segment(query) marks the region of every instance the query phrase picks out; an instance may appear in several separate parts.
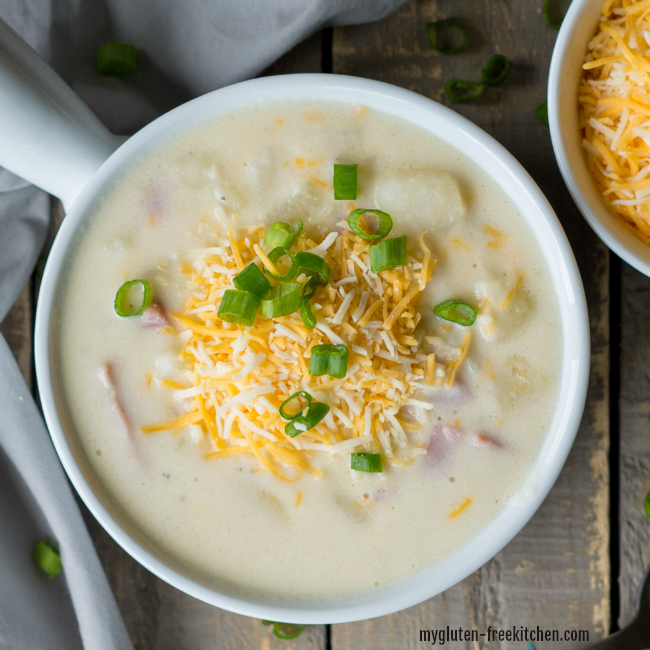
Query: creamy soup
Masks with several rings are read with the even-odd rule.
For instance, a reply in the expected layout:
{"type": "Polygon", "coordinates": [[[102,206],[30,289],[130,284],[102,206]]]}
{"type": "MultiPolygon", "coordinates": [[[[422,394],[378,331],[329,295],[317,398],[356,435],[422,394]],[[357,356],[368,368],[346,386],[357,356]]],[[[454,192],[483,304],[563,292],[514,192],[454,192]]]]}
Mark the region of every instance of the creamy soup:
{"type": "Polygon", "coordinates": [[[375,589],[428,567],[461,547],[493,520],[521,486],[539,451],[554,412],[562,358],[559,309],[549,270],[532,232],[506,195],[466,157],[436,137],[395,117],[347,104],[279,103],[219,117],[165,144],[121,177],[103,198],[76,241],[60,291],[55,321],[55,359],[61,408],[80,462],[104,502],[133,537],[171,565],[203,583],[228,592],[286,599],[326,599],[375,589]],[[221,305],[236,292],[239,273],[253,263],[256,278],[306,299],[316,327],[295,305],[291,314],[281,314],[288,302],[247,291],[252,325],[230,322],[244,307],[221,305]],[[293,241],[283,241],[295,260],[308,251],[328,268],[326,279],[305,261],[284,284],[270,275],[291,274],[290,256],[274,256],[268,235],[277,221],[299,230],[299,219],[304,225],[293,241]],[[356,209],[380,210],[393,220],[386,244],[364,238],[384,217],[361,214],[362,237],[350,230],[348,215],[356,209]],[[333,165],[357,165],[358,194],[351,175],[350,199],[334,199],[333,165]],[[115,308],[136,311],[144,304],[144,283],[134,283],[123,301],[115,295],[126,281],[147,280],[152,302],[141,315],[119,317],[115,308]],[[375,252],[388,267],[374,274],[375,252]],[[310,398],[297,398],[277,411],[298,390],[310,398]]]}

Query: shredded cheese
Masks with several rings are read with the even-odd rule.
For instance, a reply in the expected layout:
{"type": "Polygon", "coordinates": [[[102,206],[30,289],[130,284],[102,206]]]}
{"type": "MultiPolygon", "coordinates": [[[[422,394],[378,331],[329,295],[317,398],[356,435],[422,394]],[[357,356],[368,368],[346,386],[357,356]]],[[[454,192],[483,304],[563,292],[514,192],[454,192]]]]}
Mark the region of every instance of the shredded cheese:
{"type": "Polygon", "coordinates": [[[173,395],[189,412],[180,418],[141,428],[144,434],[167,430],[177,432],[191,425],[207,434],[199,437],[209,447],[204,454],[205,459],[223,459],[246,453],[257,460],[260,471],[270,472],[282,481],[296,481],[305,471],[319,478],[323,472],[314,465],[314,453],[328,451],[324,458],[344,451],[381,449],[397,465],[409,465],[421,452],[422,423],[413,423],[401,408],[430,411],[433,405],[416,397],[424,379],[429,387],[442,375],[451,386],[469,347],[469,334],[449,368],[436,363],[436,352],[422,353],[414,331],[421,318],[414,303],[429,281],[435,262],[421,236],[422,262],[410,257],[407,265],[376,275],[369,272],[369,243],[344,229],[343,236],[329,234],[318,244],[301,233],[295,243],[298,250],[315,250],[330,264],[332,283],[318,289],[312,302],[319,321],[310,332],[296,314],[273,319],[258,316],[252,326],[246,328],[221,321],[217,316],[218,303],[238,270],[259,259],[270,271],[277,271],[262,248],[265,233],[259,226],[238,239],[233,232],[217,246],[199,251],[188,272],[186,259],[181,269],[189,278],[187,284],[189,297],[182,313],[172,313],[181,347],[185,384],[173,379],[162,379],[159,385],[173,391],[173,395]],[[285,423],[277,408],[294,393],[303,390],[330,405],[331,411],[323,421],[293,439],[285,435],[285,423]],[[307,361],[315,344],[344,343],[350,350],[346,378],[311,377],[307,361]],[[346,278],[352,278],[353,288],[346,292],[346,278]]]}
{"type": "Polygon", "coordinates": [[[650,33],[650,7],[646,0],[608,0],[604,3],[598,31],[589,43],[578,94],[579,108],[579,120],[588,166],[610,212],[627,228],[646,244],[650,244],[650,182],[644,180],[650,171],[650,43],[647,37],[650,33]]]}

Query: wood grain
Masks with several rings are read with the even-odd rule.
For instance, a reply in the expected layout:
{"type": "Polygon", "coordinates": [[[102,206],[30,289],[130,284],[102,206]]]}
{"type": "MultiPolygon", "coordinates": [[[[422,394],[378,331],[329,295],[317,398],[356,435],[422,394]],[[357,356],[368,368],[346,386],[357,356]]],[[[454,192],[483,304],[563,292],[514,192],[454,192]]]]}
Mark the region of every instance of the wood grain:
{"type": "MultiPolygon", "coordinates": [[[[592,368],[587,409],[574,447],[558,482],[538,513],[517,537],[487,565],[460,584],[428,602],[392,616],[332,628],[332,649],[341,650],[356,648],[420,648],[419,629],[463,626],[481,631],[488,627],[539,626],[560,629],[587,628],[593,640],[604,635],[610,624],[609,497],[608,447],[609,441],[609,254],[583,221],[567,193],[554,160],[548,130],[535,116],[535,109],[545,98],[546,75],[556,33],[546,29],[535,2],[458,3],[448,0],[436,2],[426,1],[407,5],[394,16],[374,24],[335,29],[333,43],[333,72],[367,76],[399,85],[447,104],[442,85],[449,78],[480,79],[480,70],[495,52],[506,53],[512,64],[510,76],[502,86],[487,89],[478,101],[452,107],[492,134],[514,154],[543,189],[558,214],[573,246],[583,275],[591,316],[592,368]],[[465,54],[443,57],[429,48],[423,26],[427,20],[457,18],[467,29],[470,46],[465,54]]],[[[520,643],[487,644],[491,648],[523,647],[520,643]]],[[[581,647],[585,644],[563,643],[562,648],[581,647]]]]}
{"type": "Polygon", "coordinates": [[[650,524],[644,510],[644,498],[650,490],[650,440],[647,423],[650,412],[650,279],[623,263],[622,278],[621,330],[620,423],[620,492],[619,509],[620,531],[620,580],[621,608],[620,625],[629,622],[633,616],[637,592],[642,577],[650,562],[650,524]]]}

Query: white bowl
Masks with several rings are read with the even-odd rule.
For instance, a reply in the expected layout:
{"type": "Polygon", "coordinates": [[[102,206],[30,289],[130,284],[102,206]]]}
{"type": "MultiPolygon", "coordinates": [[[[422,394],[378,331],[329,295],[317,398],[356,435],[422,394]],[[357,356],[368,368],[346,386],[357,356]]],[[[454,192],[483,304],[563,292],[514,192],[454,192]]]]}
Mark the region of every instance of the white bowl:
{"type": "Polygon", "coordinates": [[[384,615],[414,605],[447,589],[476,570],[503,548],[524,526],[548,494],[567,457],[581,419],[587,387],[589,366],[589,332],[585,298],[575,261],[563,231],[548,202],[526,172],[506,150],[478,127],[444,106],[406,90],[370,80],[331,75],[292,75],[248,81],[211,93],[171,111],[137,133],[110,156],[74,202],[58,234],[45,270],[38,303],[35,338],[36,370],[44,413],[55,447],[72,482],[82,499],[107,532],[134,558],[165,581],[196,598],[228,610],[258,618],[299,623],[339,623],[384,615]],[[329,602],[295,602],[280,606],[273,598],[242,599],[226,591],[212,589],[172,569],[127,533],[114,516],[111,506],[91,488],[92,481],[65,430],[63,410],[54,395],[55,368],[51,367],[52,323],[60,275],[72,243],[102,194],[123,172],[166,141],[208,119],[247,106],[285,100],[339,101],[364,106],[400,117],[440,137],[470,158],[503,189],[526,219],[542,249],[557,291],[563,330],[563,360],[557,410],[534,467],[518,493],[488,527],[447,559],[413,576],[377,590],[329,602]]]}
{"type": "Polygon", "coordinates": [[[573,198],[586,220],[604,243],[625,261],[645,275],[650,276],[650,247],[636,237],[609,212],[604,203],[592,175],[588,170],[578,123],[578,87],[582,72],[582,66],[589,42],[598,24],[603,2],[599,0],[573,0],[560,29],[551,60],[548,85],[548,110],[551,139],[556,158],[565,182],[573,198]]]}

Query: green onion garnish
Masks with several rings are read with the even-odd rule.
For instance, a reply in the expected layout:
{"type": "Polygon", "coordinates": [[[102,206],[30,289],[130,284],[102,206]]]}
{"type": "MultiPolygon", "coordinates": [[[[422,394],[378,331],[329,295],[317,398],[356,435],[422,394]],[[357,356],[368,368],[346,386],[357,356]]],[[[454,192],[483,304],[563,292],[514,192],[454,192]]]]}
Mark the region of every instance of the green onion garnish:
{"type": "Polygon", "coordinates": [[[236,288],[260,297],[266,293],[271,287],[271,285],[266,277],[259,267],[255,263],[250,263],[238,274],[234,277],[233,282],[236,288]]]}
{"type": "Polygon", "coordinates": [[[309,330],[313,330],[317,323],[317,321],[312,312],[310,303],[308,299],[302,298],[300,304],[300,314],[303,321],[304,326],[309,330]]]}
{"type": "Polygon", "coordinates": [[[382,241],[375,245],[371,246],[369,251],[371,270],[374,274],[382,271],[396,267],[405,266],[407,263],[407,237],[403,236],[397,238],[387,239],[382,241]]]}
{"type": "Polygon", "coordinates": [[[282,222],[276,222],[272,225],[262,244],[267,248],[273,248],[280,247],[288,250],[301,232],[303,228],[303,221],[299,220],[292,225],[282,222]]]}
{"type": "Polygon", "coordinates": [[[262,317],[273,318],[291,314],[298,310],[300,306],[302,287],[299,283],[284,282],[273,287],[266,292],[261,300],[261,306],[260,313],[262,317]]]}
{"type": "Polygon", "coordinates": [[[151,286],[147,280],[136,279],[125,283],[119,288],[114,301],[114,309],[118,316],[123,317],[142,315],[151,302],[151,286]]]}
{"type": "MultiPolygon", "coordinates": [[[[563,11],[563,7],[560,6],[559,0],[545,0],[542,12],[547,25],[550,29],[559,30],[563,21],[566,11],[563,11]]],[[[563,4],[570,4],[570,1],[563,4]]]]}
{"type": "Polygon", "coordinates": [[[333,173],[334,196],[335,200],[356,199],[358,191],[357,170],[357,165],[348,165],[334,164],[333,173]]]}
{"type": "Polygon", "coordinates": [[[308,406],[312,403],[313,397],[308,393],[304,391],[298,391],[293,394],[279,406],[279,412],[281,417],[287,420],[291,420],[301,415],[307,406],[308,406]],[[300,400],[306,400],[307,403],[293,412],[288,412],[287,408],[295,399],[296,405],[300,407],[300,400]]]}
{"type": "Polygon", "coordinates": [[[298,264],[296,258],[291,254],[287,248],[280,247],[276,247],[268,255],[270,261],[275,264],[283,257],[287,256],[290,260],[290,268],[284,275],[280,274],[273,274],[264,267],[264,273],[277,280],[283,282],[289,282],[296,278],[298,274],[298,264]]]}
{"type": "Polygon", "coordinates": [[[539,118],[547,127],[549,126],[547,101],[545,101],[538,106],[535,112],[539,118]]]}
{"type": "Polygon", "coordinates": [[[647,517],[650,518],[650,493],[649,491],[645,498],[644,502],[644,506],[647,517]]]}
{"type": "Polygon", "coordinates": [[[482,94],[485,87],[484,83],[466,81],[461,79],[452,79],[445,83],[444,90],[449,99],[455,103],[461,103],[469,101],[478,97],[482,94]]]}
{"type": "Polygon", "coordinates": [[[224,294],[218,310],[217,315],[220,319],[228,322],[244,326],[249,326],[253,324],[260,302],[260,298],[253,294],[245,291],[231,290],[226,290],[224,294]]]}
{"type": "Polygon", "coordinates": [[[96,60],[96,65],[99,72],[104,75],[111,76],[122,76],[134,73],[136,70],[136,48],[131,45],[120,43],[111,43],[102,47],[97,51],[96,60]]]}
{"type": "Polygon", "coordinates": [[[491,58],[481,72],[482,83],[489,86],[494,86],[498,85],[504,81],[508,74],[510,66],[509,60],[505,55],[497,54],[491,58]]]}
{"type": "Polygon", "coordinates": [[[327,374],[332,377],[340,379],[345,377],[347,369],[348,357],[348,347],[342,344],[325,344],[314,346],[311,350],[310,367],[309,372],[311,376],[321,376],[327,374]]]}
{"type": "Polygon", "coordinates": [[[459,24],[452,20],[442,20],[440,21],[425,23],[425,30],[431,47],[442,54],[454,54],[462,52],[466,48],[467,42],[466,34],[464,30],[459,24]]]}
{"type": "Polygon", "coordinates": [[[348,224],[354,234],[366,240],[373,241],[379,240],[387,236],[391,231],[393,224],[392,219],[388,213],[378,210],[355,209],[348,216],[348,224]],[[377,224],[375,229],[371,233],[367,229],[368,225],[363,216],[367,214],[375,215],[377,218],[377,224]]]}
{"type": "Polygon", "coordinates": [[[43,540],[40,540],[38,543],[34,552],[34,559],[41,568],[53,579],[59,575],[62,569],[62,564],[59,552],[51,545],[43,540]]]}
{"type": "Polygon", "coordinates": [[[330,271],[329,264],[322,258],[315,254],[306,251],[304,252],[299,252],[294,256],[298,265],[298,275],[304,273],[312,279],[316,284],[324,286],[328,283],[330,271]]]}
{"type": "Polygon", "coordinates": [[[448,321],[464,326],[470,326],[476,321],[477,313],[471,306],[464,302],[456,300],[447,300],[435,306],[433,311],[438,316],[448,321]]]}
{"type": "Polygon", "coordinates": [[[330,406],[322,402],[313,402],[304,410],[303,414],[291,420],[285,427],[285,434],[292,438],[297,436],[306,431],[311,429],[317,425],[322,419],[326,417],[330,410],[330,406]]]}
{"type": "Polygon", "coordinates": [[[306,626],[304,625],[275,622],[266,620],[261,620],[262,624],[267,626],[272,625],[274,626],[273,631],[276,637],[283,639],[294,639],[302,633],[306,626]]]}
{"type": "Polygon", "coordinates": [[[353,470],[367,472],[382,472],[382,460],[380,454],[370,453],[351,453],[351,469],[353,470]]]}

